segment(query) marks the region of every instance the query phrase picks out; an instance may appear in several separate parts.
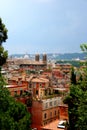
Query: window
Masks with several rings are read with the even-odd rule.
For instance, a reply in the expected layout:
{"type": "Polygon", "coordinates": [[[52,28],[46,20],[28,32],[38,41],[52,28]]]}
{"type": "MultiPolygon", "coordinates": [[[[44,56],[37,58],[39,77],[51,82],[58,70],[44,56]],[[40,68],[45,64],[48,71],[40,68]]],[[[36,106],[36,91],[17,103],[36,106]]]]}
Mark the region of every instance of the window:
{"type": "Polygon", "coordinates": [[[38,90],[36,90],[36,95],[38,95],[38,90]]]}
{"type": "Polygon", "coordinates": [[[47,90],[45,90],[45,95],[47,95],[47,90]]]}
{"type": "Polygon", "coordinates": [[[48,103],[46,103],[45,108],[48,108],[48,103]]]}
{"type": "Polygon", "coordinates": [[[50,112],[50,117],[52,117],[52,112],[50,112]]]}
{"type": "Polygon", "coordinates": [[[40,84],[41,89],[42,88],[42,84],[40,84]]]}
{"type": "Polygon", "coordinates": [[[30,88],[32,88],[32,84],[30,82],[29,87],[30,88]]]}
{"type": "Polygon", "coordinates": [[[52,102],[50,102],[50,106],[52,106],[52,102]]]}
{"type": "Polygon", "coordinates": [[[54,115],[56,115],[56,111],[55,109],[54,115]]]}
{"type": "Polygon", "coordinates": [[[20,90],[20,97],[23,93],[23,90],[20,90]]]}
{"type": "Polygon", "coordinates": [[[44,117],[45,120],[47,118],[47,114],[45,112],[44,117]]]}
{"type": "Polygon", "coordinates": [[[55,106],[57,104],[55,100],[54,103],[55,106]]]}

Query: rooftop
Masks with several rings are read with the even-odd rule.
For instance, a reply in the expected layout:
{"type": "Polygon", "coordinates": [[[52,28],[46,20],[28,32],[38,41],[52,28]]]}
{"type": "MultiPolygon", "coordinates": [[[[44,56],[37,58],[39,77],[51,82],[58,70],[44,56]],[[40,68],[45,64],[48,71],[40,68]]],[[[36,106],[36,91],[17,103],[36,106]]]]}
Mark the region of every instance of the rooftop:
{"type": "MultiPolygon", "coordinates": [[[[43,130],[47,129],[45,130],[61,130],[60,128],[57,128],[57,126],[60,120],[58,120],[58,119],[44,126],[43,129],[43,130]]],[[[63,128],[62,130],[65,130],[63,128]]]]}

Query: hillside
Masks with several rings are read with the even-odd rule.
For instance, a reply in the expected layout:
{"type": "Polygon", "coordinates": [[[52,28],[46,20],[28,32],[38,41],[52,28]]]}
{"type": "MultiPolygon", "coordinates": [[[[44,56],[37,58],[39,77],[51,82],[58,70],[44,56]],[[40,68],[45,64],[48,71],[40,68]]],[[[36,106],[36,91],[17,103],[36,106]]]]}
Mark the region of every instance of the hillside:
{"type": "MultiPolygon", "coordinates": [[[[62,54],[54,53],[56,54],[52,53],[49,53],[47,54],[48,60],[80,60],[78,59],[83,60],[86,58],[86,54],[84,53],[66,53],[62,54]]],[[[26,54],[11,54],[13,55],[8,56],[11,57],[21,58],[24,57],[26,54]]],[[[35,54],[27,54],[29,57],[30,59],[34,59],[35,58],[35,54]]],[[[42,58],[42,54],[40,54],[41,59],[42,58]]]]}

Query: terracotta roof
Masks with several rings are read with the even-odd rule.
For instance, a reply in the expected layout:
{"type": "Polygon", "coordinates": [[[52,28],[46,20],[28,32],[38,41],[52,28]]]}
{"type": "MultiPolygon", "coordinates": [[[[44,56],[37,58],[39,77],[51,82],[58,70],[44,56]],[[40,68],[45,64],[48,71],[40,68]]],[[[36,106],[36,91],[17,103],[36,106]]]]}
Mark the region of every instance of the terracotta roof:
{"type": "MultiPolygon", "coordinates": [[[[42,126],[43,130],[61,130],[61,128],[57,128],[57,126],[59,122],[58,118],[57,120],[54,121],[48,124],[43,127],[42,126]]],[[[64,130],[63,128],[62,130],[64,130]]]]}
{"type": "Polygon", "coordinates": [[[16,64],[20,64],[18,65],[25,64],[30,65],[28,64],[33,65],[43,65],[45,64],[41,61],[37,61],[26,59],[15,59],[14,62],[16,64]]]}
{"type": "Polygon", "coordinates": [[[49,80],[45,78],[34,78],[33,77],[32,82],[39,82],[43,83],[46,82],[44,83],[49,82],[49,80]]]}

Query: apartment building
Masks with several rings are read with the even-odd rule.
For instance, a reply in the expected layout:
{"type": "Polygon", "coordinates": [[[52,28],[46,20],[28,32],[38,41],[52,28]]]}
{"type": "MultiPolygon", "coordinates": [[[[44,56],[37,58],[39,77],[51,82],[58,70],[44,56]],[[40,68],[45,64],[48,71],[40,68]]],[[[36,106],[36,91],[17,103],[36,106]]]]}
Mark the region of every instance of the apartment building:
{"type": "Polygon", "coordinates": [[[49,93],[52,93],[52,88],[50,87],[50,83],[49,79],[40,77],[41,76],[35,76],[37,77],[33,77],[30,82],[29,89],[30,91],[32,88],[33,97],[40,98],[44,97],[45,96],[49,93]]]}
{"type": "Polygon", "coordinates": [[[53,97],[55,98],[45,99],[43,100],[39,100],[33,101],[32,108],[32,113],[31,111],[32,115],[32,128],[39,128],[37,129],[41,130],[41,128],[44,128],[42,127],[50,123],[51,122],[52,122],[57,119],[67,119],[68,115],[67,114],[68,107],[66,105],[65,107],[63,103],[62,102],[62,98],[60,97],[53,97]]]}

